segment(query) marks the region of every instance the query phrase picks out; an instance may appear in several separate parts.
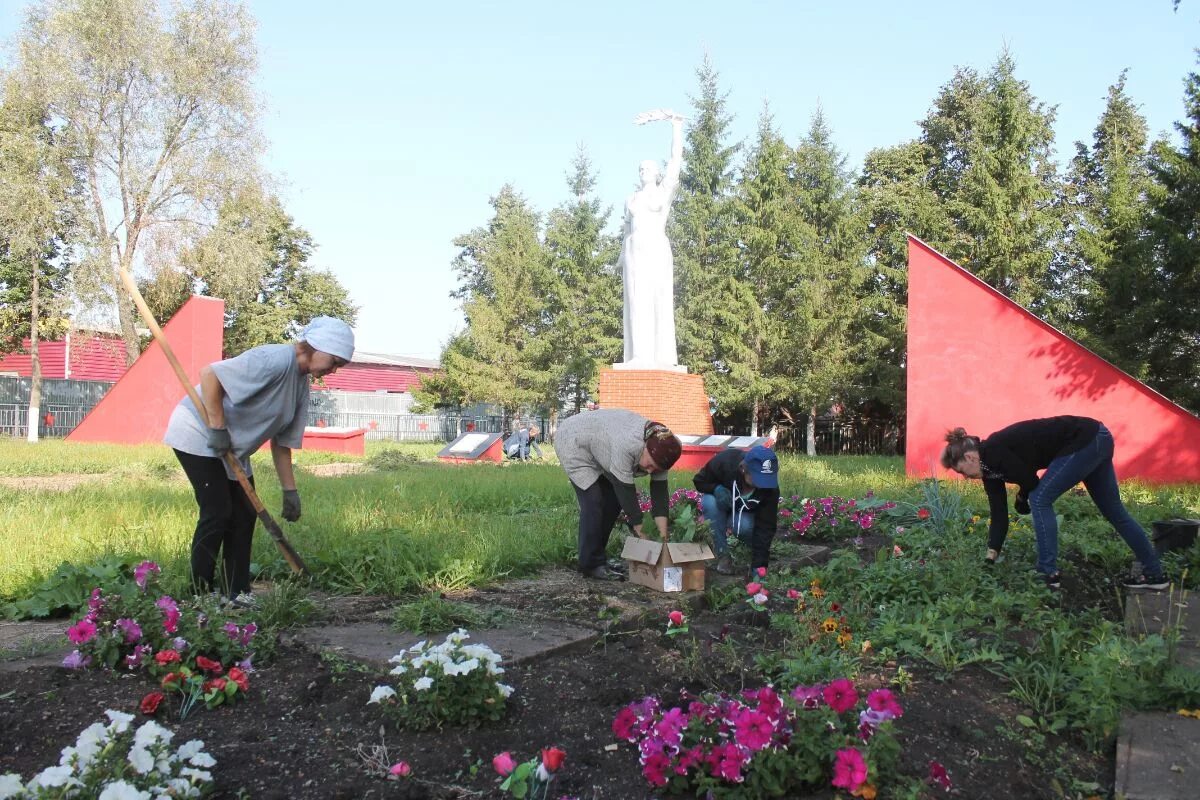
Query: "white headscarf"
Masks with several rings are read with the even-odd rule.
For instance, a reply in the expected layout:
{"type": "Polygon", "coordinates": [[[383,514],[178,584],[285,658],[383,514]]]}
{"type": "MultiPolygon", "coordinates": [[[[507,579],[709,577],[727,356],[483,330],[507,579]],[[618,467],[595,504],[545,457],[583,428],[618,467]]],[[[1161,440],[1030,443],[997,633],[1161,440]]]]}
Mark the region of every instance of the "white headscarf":
{"type": "Polygon", "coordinates": [[[302,339],[316,350],[327,353],[348,362],[352,359],[354,348],[354,334],[349,325],[338,319],[327,316],[317,316],[304,329],[302,339]]]}

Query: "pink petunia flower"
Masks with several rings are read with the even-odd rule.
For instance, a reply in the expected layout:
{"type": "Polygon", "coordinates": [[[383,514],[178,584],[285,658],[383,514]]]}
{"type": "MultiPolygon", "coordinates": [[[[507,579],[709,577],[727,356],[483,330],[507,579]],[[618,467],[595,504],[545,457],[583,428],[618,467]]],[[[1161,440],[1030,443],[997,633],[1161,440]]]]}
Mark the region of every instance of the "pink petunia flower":
{"type": "Polygon", "coordinates": [[[393,778],[406,778],[410,776],[412,772],[412,767],[407,761],[399,761],[391,766],[389,773],[393,778]]]}
{"type": "Polygon", "coordinates": [[[751,582],[746,585],[746,591],[748,595],[754,595],[760,593],[762,589],[762,585],[757,582],[751,582]]]}
{"type": "Polygon", "coordinates": [[[160,573],[161,569],[155,562],[149,561],[144,561],[134,568],[134,574],[135,582],[140,589],[145,590],[150,575],[160,573]]]}
{"type": "Polygon", "coordinates": [[[861,785],[866,782],[868,774],[867,766],[860,752],[854,748],[845,748],[837,751],[834,767],[834,777],[832,781],[833,786],[846,789],[852,793],[856,792],[861,785]]]}
{"type": "Polygon", "coordinates": [[[842,678],[833,681],[823,689],[823,699],[836,713],[841,714],[851,709],[857,704],[858,696],[853,684],[849,679],[842,678]]]}
{"type": "Polygon", "coordinates": [[[817,685],[815,686],[798,686],[793,689],[791,696],[795,702],[805,709],[814,709],[819,707],[821,703],[823,694],[821,686],[817,685]]]}
{"type": "Polygon", "coordinates": [[[96,634],[96,626],[91,620],[83,619],[68,629],[67,634],[70,641],[74,644],[84,644],[92,640],[96,634]]]}
{"type": "Polygon", "coordinates": [[[129,644],[133,644],[139,641],[142,636],[142,630],[136,621],[130,618],[121,618],[116,621],[115,627],[123,633],[125,643],[129,644]]]}
{"type": "Polygon", "coordinates": [[[766,715],[754,710],[745,710],[735,719],[735,740],[741,745],[752,751],[758,751],[763,749],[770,743],[774,728],[770,720],[766,715]]]}
{"type": "Polygon", "coordinates": [[[888,689],[878,689],[873,691],[868,695],[867,702],[870,709],[878,711],[885,711],[890,713],[894,717],[899,717],[903,715],[903,710],[892,691],[888,689]]]}

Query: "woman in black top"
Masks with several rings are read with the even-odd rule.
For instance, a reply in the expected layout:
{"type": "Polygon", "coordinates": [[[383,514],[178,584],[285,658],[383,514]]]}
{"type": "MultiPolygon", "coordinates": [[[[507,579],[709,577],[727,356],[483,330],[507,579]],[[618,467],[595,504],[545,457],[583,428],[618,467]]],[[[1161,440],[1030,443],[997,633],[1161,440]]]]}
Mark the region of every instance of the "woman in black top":
{"type": "Polygon", "coordinates": [[[1096,506],[1122,537],[1144,567],[1144,575],[1125,581],[1126,588],[1164,589],[1167,585],[1160,560],[1144,531],[1122,504],[1112,461],[1114,446],[1112,434],[1099,421],[1085,417],[1063,416],[1017,422],[981,440],[959,427],[948,433],[940,463],[968,478],[982,478],[989,500],[990,520],[988,561],[995,561],[1009,530],[1006,482],[1018,485],[1015,507],[1019,514],[1032,513],[1038,556],[1037,568],[1052,588],[1061,584],[1057,568],[1058,534],[1053,502],[1081,480],[1096,506]],[[1046,469],[1040,478],[1036,472],[1046,469]]]}

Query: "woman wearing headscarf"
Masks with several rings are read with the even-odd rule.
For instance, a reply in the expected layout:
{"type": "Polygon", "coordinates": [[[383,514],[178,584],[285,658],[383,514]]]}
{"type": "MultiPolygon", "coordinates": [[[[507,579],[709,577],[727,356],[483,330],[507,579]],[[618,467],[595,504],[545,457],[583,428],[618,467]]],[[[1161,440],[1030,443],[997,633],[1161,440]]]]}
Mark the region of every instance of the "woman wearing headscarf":
{"type": "Polygon", "coordinates": [[[580,570],[586,577],[611,580],[618,578],[606,566],[606,548],[618,516],[623,509],[635,535],[648,539],[643,530],[643,513],[637,499],[634,483],[636,476],[650,475],[651,512],[663,541],[667,539],[668,505],[668,471],[681,455],[681,441],[663,424],[650,421],[631,411],[619,409],[604,409],[572,415],[561,423],[554,441],[556,453],[576,493],[580,515],[578,541],[580,570]]]}
{"type": "Polygon", "coordinates": [[[173,412],[163,441],[173,448],[193,489],[199,512],[191,549],[191,567],[194,589],[199,592],[214,591],[217,553],[222,552],[225,583],[219,587],[230,599],[248,595],[250,588],[250,558],[256,513],[223,457],[232,450],[253,484],[250,456],[269,440],[273,460],[283,493],[282,517],[291,522],[300,519],[301,506],[292,465],[292,450],[301,447],[309,404],[310,381],[332,373],[352,360],[355,334],[344,321],[322,315],[311,320],[297,343],[260,346],[202,368],[197,390],[208,417],[207,427],[191,399],[185,396],[173,412]]]}

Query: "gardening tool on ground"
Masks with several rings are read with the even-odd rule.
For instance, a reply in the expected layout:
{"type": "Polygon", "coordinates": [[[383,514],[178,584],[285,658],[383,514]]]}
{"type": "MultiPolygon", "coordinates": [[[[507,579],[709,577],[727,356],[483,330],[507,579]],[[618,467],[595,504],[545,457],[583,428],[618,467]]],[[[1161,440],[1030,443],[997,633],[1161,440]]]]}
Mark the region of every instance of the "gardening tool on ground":
{"type": "MultiPolygon", "coordinates": [[[[278,524],[269,513],[257,495],[239,461],[232,451],[226,451],[224,458],[252,505],[258,517],[278,547],[294,574],[309,574],[304,562],[288,540],[278,524]]],[[[121,279],[132,298],[141,316],[161,348],[188,395],[197,409],[204,423],[208,426],[208,416],[205,406],[171,348],[166,338],[140,293],[132,276],[125,268],[120,269],[121,279]]]]}

